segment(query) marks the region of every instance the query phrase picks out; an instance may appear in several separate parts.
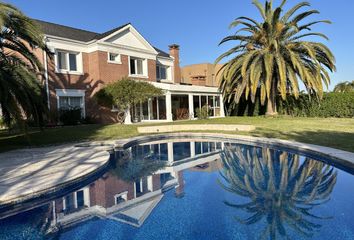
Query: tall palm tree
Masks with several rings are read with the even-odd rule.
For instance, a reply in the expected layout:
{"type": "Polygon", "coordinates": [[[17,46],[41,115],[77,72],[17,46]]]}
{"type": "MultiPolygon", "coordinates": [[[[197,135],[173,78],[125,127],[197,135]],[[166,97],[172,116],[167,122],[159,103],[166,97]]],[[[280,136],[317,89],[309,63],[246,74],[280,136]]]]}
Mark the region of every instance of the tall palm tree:
{"type": "Polygon", "coordinates": [[[261,234],[262,238],[276,239],[277,236],[288,237],[287,230],[292,229],[299,234],[307,236],[311,236],[313,232],[319,229],[321,225],[315,222],[326,218],[314,215],[311,211],[317,206],[328,201],[331,193],[335,185],[337,174],[334,168],[324,163],[306,158],[302,161],[297,155],[270,149],[236,145],[227,145],[222,155],[223,167],[221,173],[223,180],[219,181],[225,190],[250,200],[248,203],[232,203],[225,200],[225,204],[238,210],[242,210],[252,215],[246,219],[235,218],[240,222],[247,225],[263,222],[262,219],[266,219],[266,226],[264,230],[261,234]]]}
{"type": "Polygon", "coordinates": [[[31,19],[25,16],[22,12],[12,5],[4,3],[0,3],[0,60],[0,106],[2,117],[6,125],[10,125],[13,120],[21,123],[24,118],[33,120],[39,123],[43,120],[43,115],[46,111],[46,104],[44,95],[43,86],[38,79],[38,75],[42,73],[42,66],[38,58],[34,53],[34,48],[40,48],[48,51],[45,45],[43,37],[39,28],[31,19]]]}
{"type": "Polygon", "coordinates": [[[336,92],[354,92],[354,81],[350,82],[346,81],[348,82],[342,82],[336,85],[333,91],[336,92]]]}
{"type": "Polygon", "coordinates": [[[324,34],[311,31],[311,27],[319,23],[330,23],[330,21],[324,20],[305,23],[301,22],[309,16],[320,13],[316,10],[310,10],[298,13],[302,8],[310,6],[309,2],[301,2],[284,13],[283,9],[288,0],[283,0],[278,7],[273,8],[273,0],[266,1],[264,6],[257,0],[253,0],[253,4],[257,7],[263,20],[259,22],[248,17],[238,17],[231,23],[230,28],[242,26],[234,35],[225,37],[219,44],[223,44],[234,40],[238,44],[220,56],[216,61],[217,63],[226,58],[231,58],[221,69],[222,74],[220,87],[227,100],[238,103],[241,97],[250,98],[254,101],[259,90],[262,106],[267,102],[267,115],[277,115],[276,98],[279,93],[284,100],[287,94],[299,95],[299,79],[303,82],[309,93],[322,97],[324,86],[328,87],[331,80],[327,71],[335,71],[335,59],[329,48],[322,43],[303,39],[307,37],[320,37],[328,39],[324,34]]]}

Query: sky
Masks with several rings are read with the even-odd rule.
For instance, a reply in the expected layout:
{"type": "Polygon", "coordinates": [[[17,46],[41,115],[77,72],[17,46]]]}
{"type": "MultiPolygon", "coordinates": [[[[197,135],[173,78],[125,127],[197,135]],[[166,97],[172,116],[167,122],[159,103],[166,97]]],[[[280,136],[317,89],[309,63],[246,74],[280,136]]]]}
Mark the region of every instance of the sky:
{"type": "MultiPolygon", "coordinates": [[[[15,5],[30,17],[46,21],[97,32],[103,32],[129,22],[153,45],[168,52],[168,45],[175,43],[180,45],[180,58],[182,66],[199,63],[214,62],[218,56],[237,43],[232,43],[221,46],[217,46],[223,37],[233,34],[236,30],[227,28],[236,17],[245,16],[260,20],[259,14],[255,7],[251,4],[252,0],[181,0],[177,1],[159,0],[79,0],[6,0],[5,2],[15,5]]],[[[311,3],[311,7],[320,11],[320,16],[319,14],[309,20],[318,20],[327,19],[332,21],[332,25],[318,25],[312,31],[325,33],[330,39],[329,43],[324,41],[335,54],[337,65],[337,73],[331,74],[332,80],[330,90],[337,82],[354,80],[354,0],[307,0],[311,3]]],[[[288,0],[286,7],[290,7],[299,2],[298,0],[288,0]]],[[[281,0],[274,0],[276,4],[281,0]]]]}

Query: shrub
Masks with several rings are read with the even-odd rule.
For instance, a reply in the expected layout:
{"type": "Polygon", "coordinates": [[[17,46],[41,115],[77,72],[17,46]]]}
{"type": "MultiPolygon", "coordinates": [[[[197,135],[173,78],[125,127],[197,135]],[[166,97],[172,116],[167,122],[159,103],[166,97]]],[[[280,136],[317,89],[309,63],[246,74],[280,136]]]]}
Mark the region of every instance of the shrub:
{"type": "Polygon", "coordinates": [[[76,125],[80,123],[82,119],[82,117],[81,108],[66,108],[64,109],[60,109],[59,112],[59,118],[60,122],[64,125],[76,125]]]}
{"type": "Polygon", "coordinates": [[[202,108],[198,108],[196,112],[196,117],[199,119],[208,119],[209,117],[209,107],[208,105],[204,105],[202,108]]]}
{"type": "Polygon", "coordinates": [[[4,121],[0,116],[0,129],[4,129],[6,126],[4,121]]]}

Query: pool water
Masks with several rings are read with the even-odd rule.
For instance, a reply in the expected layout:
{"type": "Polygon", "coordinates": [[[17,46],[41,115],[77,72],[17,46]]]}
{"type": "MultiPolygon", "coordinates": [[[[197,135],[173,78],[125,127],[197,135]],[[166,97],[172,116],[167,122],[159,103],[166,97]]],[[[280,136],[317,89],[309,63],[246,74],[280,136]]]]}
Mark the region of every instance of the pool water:
{"type": "Polygon", "coordinates": [[[351,170],[343,168],[339,169],[327,164],[329,160],[314,156],[310,157],[287,150],[269,146],[255,146],[229,142],[219,142],[208,140],[173,139],[156,142],[143,143],[115,153],[111,168],[96,180],[86,186],[79,186],[70,193],[53,199],[48,198],[48,202],[37,207],[35,198],[32,209],[24,209],[9,217],[7,212],[0,212],[0,239],[191,239],[354,239],[354,213],[352,209],[354,205],[354,177],[350,174],[351,170]]]}

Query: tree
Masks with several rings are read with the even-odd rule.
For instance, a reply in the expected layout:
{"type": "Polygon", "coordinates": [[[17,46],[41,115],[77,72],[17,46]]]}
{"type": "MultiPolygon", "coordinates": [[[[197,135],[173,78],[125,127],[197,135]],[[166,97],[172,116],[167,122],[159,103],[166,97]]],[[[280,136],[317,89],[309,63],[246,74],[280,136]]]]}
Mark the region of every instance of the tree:
{"type": "Polygon", "coordinates": [[[346,81],[347,82],[342,82],[336,85],[333,91],[336,92],[354,92],[354,81],[350,82],[346,81]]]}
{"type": "Polygon", "coordinates": [[[304,236],[311,237],[321,226],[318,222],[329,217],[316,216],[313,212],[316,207],[329,201],[337,179],[337,173],[334,168],[322,162],[306,158],[302,161],[299,155],[294,154],[267,148],[260,148],[251,146],[231,145],[227,145],[222,155],[223,167],[221,171],[222,180],[220,180],[221,186],[227,191],[249,200],[243,203],[235,203],[228,201],[223,202],[228,206],[238,211],[242,210],[247,213],[250,217],[243,218],[235,217],[240,223],[248,225],[266,222],[266,225],[259,239],[275,239],[279,236],[289,239],[289,235],[286,231],[294,230],[299,234],[304,236]]]}
{"type": "Polygon", "coordinates": [[[328,39],[324,34],[311,31],[311,27],[319,23],[330,23],[330,21],[324,20],[311,22],[302,24],[301,22],[309,16],[320,13],[316,10],[310,10],[298,13],[300,9],[311,5],[307,2],[299,3],[283,14],[283,8],[288,0],[283,0],[278,7],[273,8],[273,1],[266,1],[264,6],[257,0],[253,0],[253,4],[258,8],[262,18],[262,23],[248,17],[238,17],[231,23],[230,28],[242,26],[234,35],[228,36],[221,41],[220,45],[234,40],[238,44],[220,56],[216,61],[217,63],[226,58],[231,58],[221,69],[222,73],[220,87],[227,100],[238,103],[241,97],[250,98],[254,103],[257,91],[260,90],[260,101],[263,106],[267,101],[267,115],[277,115],[276,98],[279,93],[284,100],[287,94],[299,95],[299,79],[303,82],[308,92],[322,98],[324,85],[328,88],[330,81],[328,71],[335,71],[335,59],[329,48],[322,43],[304,40],[305,37],[320,37],[328,39]]]}
{"type": "Polygon", "coordinates": [[[112,107],[112,105],[116,105],[120,110],[117,115],[117,118],[123,111],[126,116],[130,114],[130,110],[131,106],[145,102],[150,98],[162,95],[163,91],[160,89],[147,82],[134,80],[127,78],[122,79],[107,85],[95,94],[95,98],[96,98],[99,104],[108,107],[112,107]]]}
{"type": "Polygon", "coordinates": [[[45,45],[42,34],[39,28],[31,19],[27,17],[19,10],[10,4],[0,3],[0,24],[1,26],[0,35],[0,104],[1,114],[5,125],[9,126],[14,120],[18,123],[23,123],[25,119],[30,119],[39,124],[43,123],[43,119],[44,115],[47,111],[47,105],[43,86],[38,79],[38,75],[42,73],[42,66],[39,60],[34,53],[34,48],[39,48],[49,52],[45,45]]]}

